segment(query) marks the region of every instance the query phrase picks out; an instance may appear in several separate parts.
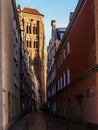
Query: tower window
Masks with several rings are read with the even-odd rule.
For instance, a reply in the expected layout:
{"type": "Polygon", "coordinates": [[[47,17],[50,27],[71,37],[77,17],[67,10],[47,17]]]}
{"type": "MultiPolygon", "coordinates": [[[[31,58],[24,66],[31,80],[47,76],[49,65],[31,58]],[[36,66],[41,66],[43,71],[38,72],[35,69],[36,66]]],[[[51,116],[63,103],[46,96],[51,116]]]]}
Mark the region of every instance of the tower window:
{"type": "Polygon", "coordinates": [[[31,34],[31,23],[29,26],[29,34],[31,34]]]}
{"type": "Polygon", "coordinates": [[[32,44],[30,39],[29,43],[29,47],[32,48],[32,44]]]}
{"type": "Polygon", "coordinates": [[[31,24],[27,24],[26,27],[26,33],[32,34],[31,33],[31,24]]]}
{"type": "Polygon", "coordinates": [[[33,27],[33,34],[35,34],[35,24],[33,27]]]}
{"type": "Polygon", "coordinates": [[[36,39],[34,42],[34,48],[38,48],[39,46],[38,45],[38,41],[36,39]]]}
{"type": "Polygon", "coordinates": [[[27,42],[27,47],[32,48],[32,42],[31,38],[29,38],[25,41],[27,42]]]}
{"type": "Polygon", "coordinates": [[[26,32],[28,33],[29,28],[27,24],[26,27],[26,32]]]}
{"type": "Polygon", "coordinates": [[[38,22],[34,24],[33,27],[33,34],[34,34],[38,35],[39,31],[39,21],[36,21],[38,22]]]}

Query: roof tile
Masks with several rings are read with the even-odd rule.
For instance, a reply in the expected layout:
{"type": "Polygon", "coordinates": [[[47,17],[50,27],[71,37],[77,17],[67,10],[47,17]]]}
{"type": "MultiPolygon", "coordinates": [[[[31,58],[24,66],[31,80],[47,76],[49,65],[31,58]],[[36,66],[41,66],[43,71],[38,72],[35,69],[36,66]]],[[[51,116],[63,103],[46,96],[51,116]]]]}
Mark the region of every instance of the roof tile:
{"type": "Polygon", "coordinates": [[[35,14],[36,15],[40,15],[45,16],[38,11],[38,10],[30,8],[23,8],[22,12],[24,13],[35,14]]]}

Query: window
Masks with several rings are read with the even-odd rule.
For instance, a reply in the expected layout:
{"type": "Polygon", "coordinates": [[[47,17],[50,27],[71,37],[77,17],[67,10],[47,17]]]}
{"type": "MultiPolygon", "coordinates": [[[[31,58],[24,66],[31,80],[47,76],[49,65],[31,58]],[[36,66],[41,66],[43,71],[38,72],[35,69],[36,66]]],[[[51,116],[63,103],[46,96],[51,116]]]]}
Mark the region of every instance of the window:
{"type": "Polygon", "coordinates": [[[36,39],[34,42],[34,46],[32,47],[36,48],[40,47],[38,45],[38,41],[36,39]]]}
{"type": "Polygon", "coordinates": [[[29,27],[30,26],[26,25],[26,33],[28,33],[29,27]]]}
{"type": "Polygon", "coordinates": [[[33,34],[35,34],[35,25],[33,25],[33,34]]]}
{"type": "Polygon", "coordinates": [[[38,36],[38,26],[36,26],[36,33],[38,36]]]}
{"type": "Polygon", "coordinates": [[[70,53],[70,44],[71,43],[67,42],[67,55],[71,54],[70,53]]]}
{"type": "Polygon", "coordinates": [[[60,87],[62,90],[62,75],[60,78],[60,87]]]}
{"type": "Polygon", "coordinates": [[[37,21],[36,32],[37,36],[39,32],[39,21],[37,21]]]}
{"type": "Polygon", "coordinates": [[[27,24],[26,27],[26,33],[32,34],[31,33],[31,24],[27,24]]]}
{"type": "Polygon", "coordinates": [[[70,70],[71,69],[67,68],[67,84],[70,84],[70,70]]]}
{"type": "Polygon", "coordinates": [[[38,21],[34,23],[33,26],[33,34],[34,34],[38,35],[39,31],[39,21],[38,21]]]}
{"type": "Polygon", "coordinates": [[[58,78],[58,92],[60,89],[60,80],[58,78]]]}
{"type": "Polygon", "coordinates": [[[35,23],[33,26],[33,34],[37,34],[37,25],[35,23]]]}
{"type": "Polygon", "coordinates": [[[66,55],[66,49],[64,47],[63,51],[63,55],[65,61],[66,55]]]}
{"type": "Polygon", "coordinates": [[[64,83],[64,87],[66,87],[66,73],[63,74],[64,83]]]}
{"type": "Polygon", "coordinates": [[[29,24],[29,32],[31,35],[31,24],[29,24]]]}
{"type": "Polygon", "coordinates": [[[29,43],[29,47],[32,48],[32,44],[30,39],[29,43]]]}
{"type": "Polygon", "coordinates": [[[27,47],[32,48],[32,42],[30,37],[28,37],[26,41],[27,45],[27,47]]]}

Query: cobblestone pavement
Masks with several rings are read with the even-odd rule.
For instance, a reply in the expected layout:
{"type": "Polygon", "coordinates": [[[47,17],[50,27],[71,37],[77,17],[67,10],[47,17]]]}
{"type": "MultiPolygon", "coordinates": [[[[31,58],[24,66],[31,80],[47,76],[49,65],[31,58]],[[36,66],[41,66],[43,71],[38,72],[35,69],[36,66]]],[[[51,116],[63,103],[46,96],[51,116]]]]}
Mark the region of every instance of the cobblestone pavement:
{"type": "Polygon", "coordinates": [[[26,127],[26,123],[29,118],[29,116],[32,114],[28,114],[28,115],[24,117],[20,120],[18,121],[10,128],[7,130],[22,130],[26,127]]]}
{"type": "Polygon", "coordinates": [[[95,129],[91,129],[81,125],[79,125],[75,123],[69,122],[67,126],[66,123],[66,121],[60,118],[53,116],[49,114],[47,114],[40,112],[35,112],[37,113],[32,113],[29,117],[28,122],[27,120],[26,127],[25,126],[24,130],[93,130],[95,129]]]}

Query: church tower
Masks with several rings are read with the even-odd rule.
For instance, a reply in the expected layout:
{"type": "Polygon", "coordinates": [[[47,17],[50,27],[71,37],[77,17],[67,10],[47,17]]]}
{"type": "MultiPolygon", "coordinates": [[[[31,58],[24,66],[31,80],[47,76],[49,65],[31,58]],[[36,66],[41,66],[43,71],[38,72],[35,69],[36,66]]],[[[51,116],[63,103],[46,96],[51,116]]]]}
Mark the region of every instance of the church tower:
{"type": "Polygon", "coordinates": [[[37,103],[38,109],[41,108],[43,108],[44,103],[46,100],[46,96],[42,96],[46,94],[46,88],[45,90],[46,86],[46,73],[43,61],[45,50],[45,48],[43,48],[44,34],[44,26],[43,19],[44,15],[39,12],[38,10],[30,8],[22,8],[24,9],[20,12],[21,14],[21,19],[23,27],[24,37],[25,37],[24,40],[23,46],[24,50],[26,50],[29,54],[29,63],[30,67],[34,74],[36,81],[37,85],[36,83],[36,87],[37,103]]]}

